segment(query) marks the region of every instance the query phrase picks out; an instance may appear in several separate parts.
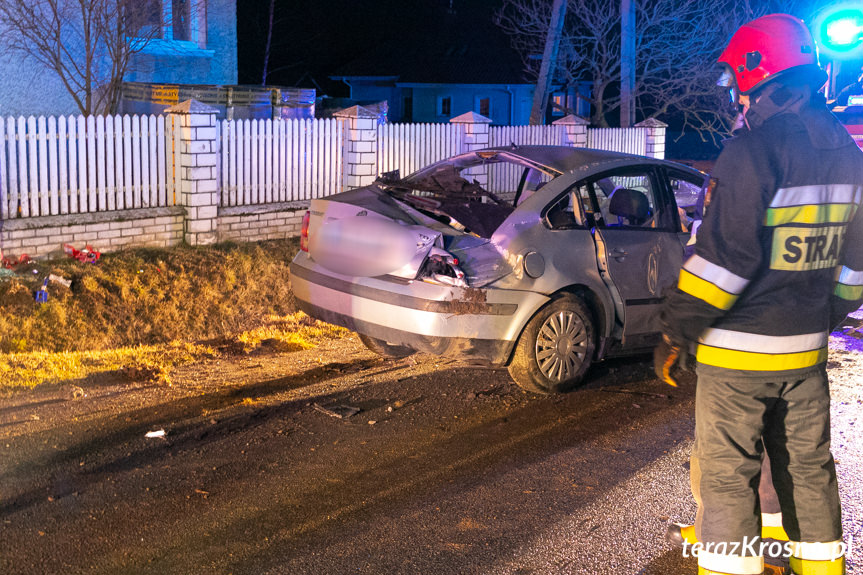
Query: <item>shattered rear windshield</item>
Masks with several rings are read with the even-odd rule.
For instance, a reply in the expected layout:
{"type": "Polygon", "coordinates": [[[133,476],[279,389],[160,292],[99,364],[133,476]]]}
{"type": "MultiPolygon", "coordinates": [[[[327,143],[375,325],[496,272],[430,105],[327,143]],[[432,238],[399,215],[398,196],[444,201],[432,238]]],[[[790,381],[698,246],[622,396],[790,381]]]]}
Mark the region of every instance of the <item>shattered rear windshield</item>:
{"type": "Polygon", "coordinates": [[[486,156],[478,155],[466,162],[463,155],[454,161],[438,163],[403,179],[386,179],[380,181],[385,191],[395,198],[408,204],[415,209],[437,220],[458,230],[488,239],[525,197],[558,175],[545,168],[536,166],[507,154],[496,153],[486,156]],[[469,180],[462,176],[462,171],[482,163],[489,165],[490,186],[499,191],[493,192],[483,187],[475,180],[469,180]]]}

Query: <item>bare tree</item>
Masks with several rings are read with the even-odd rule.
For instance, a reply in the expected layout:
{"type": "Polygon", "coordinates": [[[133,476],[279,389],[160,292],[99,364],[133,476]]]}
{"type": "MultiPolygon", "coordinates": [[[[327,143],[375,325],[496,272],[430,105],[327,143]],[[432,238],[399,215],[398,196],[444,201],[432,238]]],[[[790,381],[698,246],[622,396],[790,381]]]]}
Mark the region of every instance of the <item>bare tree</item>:
{"type": "MultiPolygon", "coordinates": [[[[666,117],[673,113],[683,118],[684,128],[715,137],[729,129],[735,111],[727,103],[727,95],[715,86],[717,75],[715,61],[733,31],[744,22],[768,12],[781,10],[795,13],[796,1],[769,0],[757,3],[746,0],[641,0],[637,3],[635,48],[636,60],[634,95],[639,119],[666,117]]],[[[608,120],[621,106],[620,84],[621,46],[619,0],[570,0],[558,57],[558,79],[570,85],[578,81],[590,81],[591,122],[598,126],[608,126],[608,120]]],[[[541,52],[547,31],[551,7],[550,0],[506,0],[497,15],[497,22],[511,37],[513,45],[522,55],[528,72],[536,74],[536,59],[532,56],[541,52]]]]}
{"type": "Polygon", "coordinates": [[[164,24],[161,3],[150,0],[1,0],[0,5],[0,29],[4,30],[4,40],[9,51],[30,57],[56,73],[82,114],[114,113],[119,103],[123,80],[134,54],[144,49],[151,40],[161,36],[164,24]]]}

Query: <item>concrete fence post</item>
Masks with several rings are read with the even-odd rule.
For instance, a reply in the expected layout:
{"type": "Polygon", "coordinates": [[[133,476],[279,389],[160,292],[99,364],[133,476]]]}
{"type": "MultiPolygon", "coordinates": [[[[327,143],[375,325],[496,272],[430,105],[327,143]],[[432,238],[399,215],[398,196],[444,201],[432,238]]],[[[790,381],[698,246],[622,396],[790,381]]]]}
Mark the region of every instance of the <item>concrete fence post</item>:
{"type": "Polygon", "coordinates": [[[206,245],[216,242],[217,236],[218,208],[219,204],[218,181],[218,140],[216,119],[217,110],[195,100],[188,100],[165,110],[171,116],[174,129],[179,131],[179,147],[174,150],[174,168],[178,174],[176,193],[178,204],[185,208],[184,229],[184,241],[190,245],[206,245]]]}
{"type": "MultiPolygon", "coordinates": [[[[463,152],[469,152],[490,146],[490,125],[493,120],[471,111],[450,119],[450,123],[464,125],[463,146],[463,152]]],[[[481,165],[462,172],[461,176],[469,181],[476,180],[481,187],[488,188],[488,172],[486,166],[481,165]]]]}
{"type": "Polygon", "coordinates": [[[646,128],[646,135],[645,156],[661,159],[665,159],[665,138],[668,125],[654,118],[650,118],[635,125],[636,128],[646,128]]]}
{"type": "Polygon", "coordinates": [[[576,115],[571,114],[553,122],[553,125],[564,126],[566,131],[566,137],[565,141],[567,146],[579,148],[585,148],[588,146],[587,133],[589,121],[576,115]]]}
{"type": "Polygon", "coordinates": [[[344,163],[343,172],[343,189],[351,189],[365,186],[374,182],[377,176],[377,115],[361,106],[355,106],[335,113],[334,117],[341,119],[344,123],[345,144],[343,158],[344,163]]]}

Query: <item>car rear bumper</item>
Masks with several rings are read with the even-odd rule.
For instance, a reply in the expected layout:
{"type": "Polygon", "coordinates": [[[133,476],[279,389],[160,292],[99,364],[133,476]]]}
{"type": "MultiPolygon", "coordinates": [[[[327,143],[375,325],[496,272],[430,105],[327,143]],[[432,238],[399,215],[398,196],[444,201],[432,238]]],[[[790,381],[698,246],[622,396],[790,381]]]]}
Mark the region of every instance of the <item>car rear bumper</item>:
{"type": "Polygon", "coordinates": [[[410,282],[387,278],[359,278],[339,275],[322,268],[301,251],[290,265],[292,290],[299,308],[311,316],[394,344],[405,345],[421,351],[450,356],[466,357],[492,365],[505,365],[522,327],[538,308],[549,299],[538,293],[511,290],[462,288],[415,281],[410,282]]]}

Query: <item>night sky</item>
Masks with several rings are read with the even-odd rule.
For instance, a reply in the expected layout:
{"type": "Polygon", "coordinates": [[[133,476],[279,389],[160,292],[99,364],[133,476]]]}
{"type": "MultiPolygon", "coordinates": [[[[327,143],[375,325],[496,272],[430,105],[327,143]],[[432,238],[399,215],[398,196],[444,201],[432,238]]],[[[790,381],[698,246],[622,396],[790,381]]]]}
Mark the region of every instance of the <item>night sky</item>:
{"type": "MultiPolygon", "coordinates": [[[[340,97],[345,87],[327,79],[335,70],[380,44],[397,40],[408,42],[422,42],[431,24],[447,17],[451,4],[457,17],[491,18],[500,5],[502,0],[276,0],[275,19],[267,84],[317,89],[319,95],[324,93],[340,97]]],[[[239,82],[243,84],[261,84],[269,5],[270,0],[243,0],[237,3],[238,34],[239,82]]]]}

